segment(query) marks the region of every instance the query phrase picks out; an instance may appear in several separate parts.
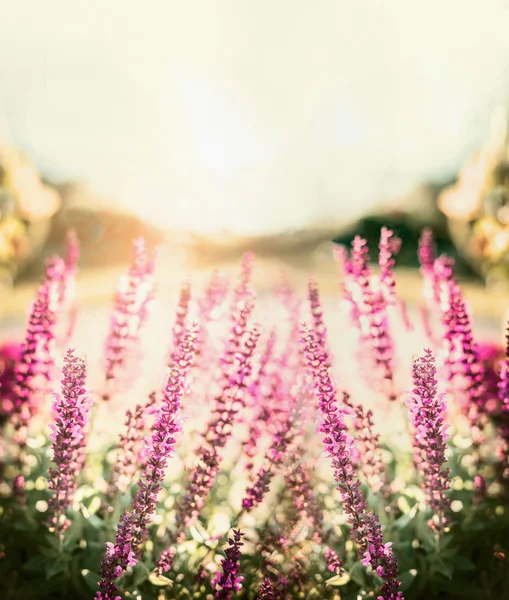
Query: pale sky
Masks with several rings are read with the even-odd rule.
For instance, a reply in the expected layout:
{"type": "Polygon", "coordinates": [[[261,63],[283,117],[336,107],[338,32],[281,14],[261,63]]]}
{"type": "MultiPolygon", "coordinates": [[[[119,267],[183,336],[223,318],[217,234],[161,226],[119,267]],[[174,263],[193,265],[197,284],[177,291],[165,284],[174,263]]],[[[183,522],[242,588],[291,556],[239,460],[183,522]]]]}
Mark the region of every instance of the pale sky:
{"type": "Polygon", "coordinates": [[[339,222],[357,216],[388,195],[400,193],[424,177],[438,178],[452,174],[486,134],[491,112],[498,104],[509,105],[509,3],[501,0],[409,2],[405,0],[257,0],[174,1],[168,0],[18,0],[4,4],[0,26],[0,135],[25,150],[44,172],[58,178],[81,177],[94,189],[161,223],[212,231],[230,229],[239,233],[257,233],[305,226],[320,220],[339,222]]]}

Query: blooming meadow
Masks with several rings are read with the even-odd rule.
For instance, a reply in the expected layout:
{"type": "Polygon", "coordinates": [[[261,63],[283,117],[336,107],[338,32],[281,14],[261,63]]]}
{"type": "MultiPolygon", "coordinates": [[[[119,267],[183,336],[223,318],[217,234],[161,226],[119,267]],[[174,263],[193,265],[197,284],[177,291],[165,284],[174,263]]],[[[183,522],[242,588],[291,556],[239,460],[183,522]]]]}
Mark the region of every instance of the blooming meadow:
{"type": "Polygon", "coordinates": [[[147,367],[162,376],[161,384],[125,406],[124,398],[137,379],[150,378],[142,355],[150,341],[143,337],[157,298],[156,255],[141,238],[134,241],[129,269],[117,286],[101,366],[84,359],[73,329],[80,318],[75,282],[79,259],[79,240],[70,232],[64,258],[51,257],[32,306],[22,345],[7,345],[2,349],[0,488],[0,598],[178,599],[386,599],[448,598],[497,600],[509,597],[509,348],[485,347],[474,339],[471,317],[449,257],[436,255],[431,231],[422,232],[419,249],[423,294],[419,307],[408,307],[399,299],[393,270],[400,243],[392,231],[383,227],[375,263],[365,240],[356,236],[350,248],[335,246],[339,285],[331,323],[315,280],[310,280],[306,291],[293,289],[282,276],[268,298],[257,298],[253,283],[254,256],[245,254],[234,277],[214,270],[204,288],[183,282],[177,304],[157,326],[168,339],[161,367],[147,367]],[[107,427],[121,411],[123,427],[107,427]]]}

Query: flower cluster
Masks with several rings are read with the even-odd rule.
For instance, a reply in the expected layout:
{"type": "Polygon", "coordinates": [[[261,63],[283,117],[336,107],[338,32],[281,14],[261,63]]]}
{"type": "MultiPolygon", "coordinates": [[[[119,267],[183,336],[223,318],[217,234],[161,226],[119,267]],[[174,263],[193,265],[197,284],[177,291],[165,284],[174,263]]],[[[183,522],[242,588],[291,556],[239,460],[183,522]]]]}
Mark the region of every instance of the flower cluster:
{"type": "Polygon", "coordinates": [[[112,470],[109,491],[109,502],[113,501],[118,493],[126,493],[133,481],[138,471],[139,467],[142,440],[146,424],[146,416],[153,408],[157,400],[157,394],[153,391],[145,403],[136,405],[133,411],[129,409],[126,412],[125,428],[121,433],[119,437],[119,449],[112,470]]]}
{"type": "Polygon", "coordinates": [[[345,280],[343,287],[351,307],[351,316],[358,329],[360,341],[360,360],[362,367],[371,372],[374,366],[375,376],[372,382],[374,387],[379,388],[381,384],[384,394],[392,400],[396,399],[394,384],[394,345],[389,329],[387,305],[395,302],[395,286],[392,272],[393,254],[397,247],[397,243],[391,240],[393,234],[391,230],[383,229],[380,245],[380,279],[374,276],[369,265],[369,251],[366,240],[357,235],[354,239],[349,257],[346,249],[336,250],[336,256],[342,267],[345,280]]]}
{"type": "Polygon", "coordinates": [[[154,258],[149,256],[145,241],[141,238],[134,240],[129,270],[127,276],[121,279],[117,290],[114,309],[112,314],[110,330],[106,344],[105,359],[105,385],[104,398],[109,400],[118,387],[118,383],[126,373],[126,362],[137,341],[140,330],[148,313],[148,306],[152,299],[154,286],[153,276],[154,268],[154,258]]]}
{"type": "Polygon", "coordinates": [[[429,524],[441,534],[448,522],[447,514],[450,508],[450,501],[446,494],[449,487],[449,469],[444,468],[447,435],[443,414],[445,410],[445,402],[442,395],[437,393],[437,385],[435,360],[431,352],[428,348],[422,357],[415,361],[413,367],[413,379],[414,385],[413,394],[409,402],[410,417],[415,429],[414,446],[415,450],[414,459],[416,466],[423,480],[428,504],[436,516],[429,524]]]}
{"type": "Polygon", "coordinates": [[[174,363],[178,356],[178,352],[185,330],[187,322],[191,297],[191,286],[188,280],[181,285],[175,320],[172,332],[173,344],[168,363],[169,367],[174,363]]]}
{"type": "Polygon", "coordinates": [[[51,516],[50,525],[60,533],[71,523],[64,515],[64,511],[70,506],[77,483],[76,476],[82,467],[85,457],[84,453],[86,430],[91,403],[85,391],[86,368],[83,360],[74,355],[74,350],[69,349],[64,360],[62,386],[61,394],[55,394],[55,400],[53,406],[56,416],[54,423],[50,425],[52,432],[51,437],[53,444],[53,461],[56,467],[50,469],[49,489],[54,492],[49,503],[51,516]]]}
{"type": "Polygon", "coordinates": [[[255,295],[252,284],[253,256],[244,255],[236,281],[215,272],[203,288],[182,283],[170,341],[163,390],[151,393],[160,369],[151,361],[135,389],[120,395],[119,380],[139,374],[129,366],[142,345],[141,331],[154,290],[154,262],[141,239],[135,243],[131,265],[117,301],[107,360],[108,398],[115,391],[115,402],[91,406],[85,391],[85,365],[71,350],[64,358],[62,392],[55,397],[52,416],[46,384],[54,381],[53,362],[65,336],[58,326],[64,324],[72,293],[62,291],[74,278],[78,253],[76,238],[69,237],[66,260],[50,260],[30,317],[25,344],[15,348],[2,381],[3,405],[16,407],[1,423],[6,443],[0,449],[0,597],[27,598],[36,593],[60,600],[96,594],[98,600],[129,598],[294,598],[403,600],[424,597],[504,598],[508,515],[503,509],[509,488],[509,350],[475,342],[472,321],[448,257],[436,257],[431,234],[423,234],[419,252],[423,277],[429,280],[422,314],[411,312],[413,333],[403,340],[420,348],[423,324],[432,347],[407,370],[404,360],[396,362],[398,319],[410,330],[395,281],[394,259],[399,243],[392,231],[381,230],[377,268],[370,265],[366,240],[355,238],[351,250],[335,249],[342,273],[340,306],[350,308],[350,319],[342,309],[326,324],[318,283],[311,279],[306,290],[293,289],[285,278],[273,282],[275,294],[255,295]],[[115,414],[125,409],[125,426],[118,438],[95,426],[101,416],[115,414]],[[436,390],[449,384],[447,416],[454,433],[446,436],[444,399],[436,390]],[[413,374],[413,392],[405,409],[396,390],[406,389],[413,374]],[[46,466],[51,455],[46,424],[52,418],[53,465],[46,466]],[[199,323],[190,325],[190,315],[197,315],[199,323]],[[363,370],[355,369],[355,358],[360,359],[363,370]]]}
{"type": "Polygon", "coordinates": [[[21,350],[21,356],[14,370],[14,382],[12,388],[13,420],[16,427],[20,432],[20,444],[26,434],[25,430],[40,398],[42,392],[46,390],[53,375],[56,313],[58,309],[58,291],[63,271],[63,261],[56,256],[47,261],[44,278],[37,292],[36,298],[31,310],[26,331],[26,338],[21,350]]]}
{"type": "Polygon", "coordinates": [[[366,501],[360,490],[360,481],[356,476],[354,466],[351,459],[351,449],[352,441],[348,439],[343,415],[337,405],[335,391],[326,364],[326,360],[309,327],[303,329],[303,341],[309,366],[313,375],[319,408],[323,419],[319,431],[324,434],[323,442],[325,453],[331,460],[335,480],[342,498],[344,510],[351,528],[351,539],[359,545],[359,550],[363,555],[365,560],[383,580],[383,598],[390,600],[403,598],[402,593],[398,591],[399,584],[396,560],[389,546],[383,543],[380,522],[374,514],[368,511],[366,501]]]}
{"type": "Polygon", "coordinates": [[[233,538],[228,540],[228,547],[225,551],[225,558],[221,561],[222,571],[218,571],[212,581],[212,585],[216,588],[216,600],[230,600],[235,592],[241,591],[242,586],[243,577],[239,575],[241,553],[240,549],[243,544],[241,540],[243,535],[240,530],[233,530],[233,538]]]}
{"type": "Polygon", "coordinates": [[[96,597],[102,600],[114,598],[116,590],[115,580],[130,566],[135,564],[139,555],[140,546],[145,540],[148,534],[148,526],[156,507],[157,497],[160,492],[168,460],[173,456],[177,435],[181,432],[180,415],[180,404],[186,377],[193,360],[197,326],[193,325],[186,331],[178,353],[178,358],[171,368],[165,386],[162,399],[151,434],[145,438],[149,460],[140,476],[137,493],[132,502],[131,510],[126,512],[120,521],[115,544],[109,546],[101,566],[101,579],[99,583],[101,590],[96,597]]]}
{"type": "Polygon", "coordinates": [[[380,435],[375,430],[373,412],[370,408],[367,412],[361,404],[353,404],[348,393],[343,392],[343,404],[347,406],[353,413],[353,426],[356,436],[357,448],[359,456],[358,467],[360,472],[374,493],[379,492],[384,484],[384,465],[381,456],[381,450],[379,442],[380,435]]]}

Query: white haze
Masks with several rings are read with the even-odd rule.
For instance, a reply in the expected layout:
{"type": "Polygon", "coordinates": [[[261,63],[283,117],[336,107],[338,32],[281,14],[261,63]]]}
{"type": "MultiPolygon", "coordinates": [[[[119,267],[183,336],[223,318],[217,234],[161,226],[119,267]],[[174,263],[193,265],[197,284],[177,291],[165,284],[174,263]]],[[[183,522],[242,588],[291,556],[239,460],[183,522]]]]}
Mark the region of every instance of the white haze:
{"type": "Polygon", "coordinates": [[[56,178],[78,177],[87,181],[93,188],[161,224],[207,232],[264,233],[324,223],[339,224],[366,212],[384,197],[401,193],[418,180],[448,178],[485,137],[492,109],[509,101],[509,4],[502,1],[315,0],[159,0],[18,0],[3,4],[0,31],[0,134],[25,150],[44,172],[56,178]]]}

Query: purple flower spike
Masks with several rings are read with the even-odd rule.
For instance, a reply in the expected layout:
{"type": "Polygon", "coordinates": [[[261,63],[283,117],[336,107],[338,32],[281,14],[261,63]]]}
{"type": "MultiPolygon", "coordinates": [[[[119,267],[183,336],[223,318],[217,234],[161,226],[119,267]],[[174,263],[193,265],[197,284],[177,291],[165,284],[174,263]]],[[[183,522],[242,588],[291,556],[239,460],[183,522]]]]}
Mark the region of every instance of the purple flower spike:
{"type": "Polygon", "coordinates": [[[179,348],[184,334],[189,311],[189,307],[191,299],[191,286],[189,281],[185,281],[181,286],[180,290],[175,322],[173,327],[172,334],[173,342],[172,351],[168,360],[168,366],[171,366],[175,361],[177,357],[179,348]]]}
{"type": "Polygon", "coordinates": [[[53,442],[53,461],[57,467],[49,470],[49,487],[54,493],[49,502],[50,514],[50,526],[56,530],[59,540],[62,533],[69,525],[69,521],[64,518],[64,512],[70,505],[77,485],[76,476],[82,468],[84,463],[85,431],[88,420],[91,401],[87,398],[85,389],[86,369],[84,361],[74,355],[74,350],[68,350],[64,360],[62,387],[62,394],[55,394],[55,401],[53,405],[56,415],[55,423],[50,426],[52,430],[51,438],[53,442]]]}
{"type": "MultiPolygon", "coordinates": [[[[197,456],[197,463],[186,487],[184,497],[176,510],[176,527],[175,536],[178,537],[184,530],[199,514],[214,483],[222,459],[220,451],[225,445],[231,434],[236,416],[244,404],[245,396],[246,381],[251,373],[251,363],[260,333],[255,327],[248,335],[244,348],[236,355],[233,365],[237,369],[225,381],[221,394],[216,397],[211,418],[202,437],[203,442],[196,452],[197,456]]],[[[160,569],[167,570],[169,563],[166,559],[166,554],[172,550],[168,549],[161,556],[157,564],[160,569]]],[[[223,368],[231,368],[228,362],[223,368]]]]}
{"type": "Polygon", "coordinates": [[[397,562],[389,545],[383,543],[380,522],[377,516],[368,511],[366,501],[360,490],[360,484],[352,458],[352,441],[348,439],[343,414],[338,407],[335,390],[329,374],[323,349],[318,345],[309,326],[304,325],[302,338],[309,367],[313,377],[319,410],[322,416],[322,423],[318,431],[324,434],[323,441],[325,453],[331,460],[335,480],[342,499],[344,512],[351,527],[350,534],[352,539],[359,547],[359,553],[383,581],[382,597],[388,600],[403,600],[403,594],[398,590],[399,586],[397,562]]]}
{"type": "Polygon", "coordinates": [[[225,551],[225,558],[221,561],[222,571],[217,572],[215,576],[211,581],[212,585],[216,590],[216,600],[230,600],[235,592],[241,591],[242,585],[243,577],[239,576],[241,552],[240,549],[243,544],[241,540],[243,535],[240,530],[233,530],[233,538],[228,539],[228,547],[225,551]]]}
{"type": "Polygon", "coordinates": [[[270,485],[275,473],[275,469],[283,463],[288,448],[295,437],[295,432],[293,427],[295,418],[291,413],[283,422],[278,424],[277,430],[273,437],[271,445],[264,458],[264,463],[257,473],[252,484],[247,488],[245,496],[242,501],[242,507],[247,513],[262,502],[269,489],[270,485]]]}
{"type": "Polygon", "coordinates": [[[415,430],[414,449],[415,447],[414,461],[421,477],[429,506],[435,514],[435,518],[429,522],[430,527],[435,530],[441,535],[448,522],[447,514],[450,509],[450,501],[446,494],[450,484],[449,479],[450,470],[444,467],[447,435],[443,416],[445,409],[445,403],[442,394],[437,394],[437,386],[435,360],[430,350],[425,350],[423,356],[415,361],[413,367],[413,395],[408,403],[411,420],[415,430]]]}
{"type": "Polygon", "coordinates": [[[475,345],[472,334],[472,323],[460,288],[453,274],[453,260],[446,256],[442,256],[435,261],[435,271],[439,280],[441,291],[441,298],[447,355],[445,363],[448,373],[451,391],[457,392],[467,400],[466,411],[469,415],[472,426],[482,428],[483,424],[480,416],[483,411],[485,398],[484,387],[484,370],[475,345]]]}
{"type": "Polygon", "coordinates": [[[380,278],[381,285],[386,302],[392,304],[396,304],[396,282],[394,276],[393,269],[395,262],[394,256],[399,250],[401,246],[401,242],[400,238],[394,236],[394,232],[385,227],[382,227],[379,245],[379,256],[380,278]]]}
{"type": "Polygon", "coordinates": [[[119,450],[112,471],[108,494],[111,508],[111,501],[115,499],[118,493],[126,493],[132,484],[139,469],[139,462],[141,446],[146,422],[146,416],[149,411],[152,410],[157,400],[156,392],[152,392],[145,403],[136,405],[133,411],[127,410],[126,414],[125,429],[120,435],[120,439],[119,450]]]}
{"type": "Polygon", "coordinates": [[[121,279],[117,290],[108,338],[106,342],[105,359],[105,386],[104,399],[108,401],[116,390],[115,386],[126,371],[126,362],[131,352],[136,345],[140,331],[148,314],[148,305],[152,299],[154,287],[153,274],[154,266],[153,259],[148,256],[146,244],[142,237],[133,242],[131,260],[127,276],[121,279]]]}
{"type": "Polygon", "coordinates": [[[419,241],[418,252],[418,256],[420,264],[420,270],[423,280],[423,296],[426,304],[431,307],[439,305],[439,291],[438,282],[435,271],[436,249],[432,229],[425,228],[422,232],[419,241]]]}
{"type": "Polygon", "coordinates": [[[509,323],[506,330],[506,353],[505,358],[502,364],[500,372],[500,377],[498,385],[498,394],[501,405],[501,410],[504,412],[509,412],[509,323]]]}
{"type": "Polygon", "coordinates": [[[276,597],[273,585],[268,577],[265,577],[260,587],[258,595],[258,600],[275,600],[276,597]]]}
{"type": "Polygon", "coordinates": [[[353,425],[356,435],[357,446],[359,451],[359,471],[363,476],[366,482],[375,493],[379,492],[384,484],[384,478],[385,474],[384,465],[381,456],[381,449],[379,443],[379,435],[375,430],[372,410],[365,410],[362,405],[352,403],[348,394],[349,393],[343,392],[343,403],[352,410],[354,418],[353,425]]]}
{"type": "Polygon", "coordinates": [[[115,581],[129,566],[134,566],[138,559],[141,545],[148,537],[148,526],[157,504],[157,498],[162,486],[168,461],[173,456],[177,435],[181,432],[180,413],[180,405],[188,372],[194,358],[197,325],[192,325],[186,332],[180,349],[178,359],[171,368],[166,383],[162,399],[151,434],[145,440],[149,459],[142,470],[138,484],[138,491],[132,502],[130,511],[126,511],[120,521],[117,531],[115,544],[110,543],[101,564],[101,578],[99,585],[102,591],[96,595],[96,599],[107,600],[115,598],[117,587],[115,581]]]}
{"type": "Polygon", "coordinates": [[[39,293],[33,305],[28,322],[25,341],[22,346],[20,359],[14,367],[13,398],[13,425],[20,433],[25,438],[23,431],[28,427],[29,420],[35,409],[34,395],[35,389],[35,378],[39,371],[38,366],[39,356],[38,351],[40,344],[43,323],[47,309],[47,302],[44,296],[39,293]]]}

